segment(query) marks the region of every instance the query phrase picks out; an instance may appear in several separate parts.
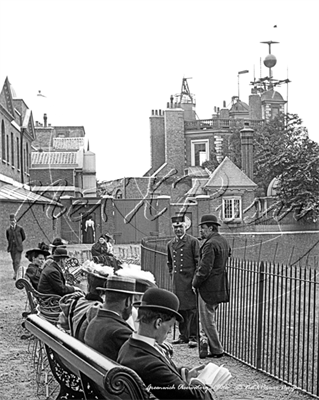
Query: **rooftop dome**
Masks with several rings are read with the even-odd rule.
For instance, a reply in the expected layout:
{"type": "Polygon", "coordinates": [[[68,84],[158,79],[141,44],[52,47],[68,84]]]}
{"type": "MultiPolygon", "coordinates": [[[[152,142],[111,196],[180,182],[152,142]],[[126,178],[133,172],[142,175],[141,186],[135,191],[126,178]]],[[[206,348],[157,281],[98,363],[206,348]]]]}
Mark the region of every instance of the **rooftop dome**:
{"type": "Polygon", "coordinates": [[[267,91],[262,94],[261,99],[263,101],[268,100],[275,101],[279,101],[284,102],[284,100],[282,96],[279,92],[277,92],[272,89],[267,91]]]}
{"type": "Polygon", "coordinates": [[[230,112],[249,112],[249,106],[244,102],[240,100],[237,100],[237,102],[233,104],[230,110],[230,112]]]}

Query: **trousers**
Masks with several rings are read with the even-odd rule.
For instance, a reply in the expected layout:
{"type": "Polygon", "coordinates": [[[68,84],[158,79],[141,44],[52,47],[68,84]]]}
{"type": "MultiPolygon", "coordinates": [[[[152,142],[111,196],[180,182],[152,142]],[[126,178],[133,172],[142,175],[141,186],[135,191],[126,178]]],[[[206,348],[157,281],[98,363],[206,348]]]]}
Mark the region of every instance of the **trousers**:
{"type": "Polygon", "coordinates": [[[212,305],[206,303],[199,294],[198,296],[199,310],[199,315],[201,324],[204,331],[208,339],[209,348],[212,354],[220,354],[224,352],[224,350],[219,338],[219,335],[216,324],[216,312],[218,308],[218,304],[212,305]]]}
{"type": "Polygon", "coordinates": [[[15,250],[17,249],[12,249],[10,252],[14,273],[16,274],[20,266],[21,260],[21,258],[22,252],[15,250]]]}
{"type": "Polygon", "coordinates": [[[183,316],[184,320],[183,322],[179,322],[180,339],[181,339],[187,343],[190,339],[197,342],[197,328],[196,311],[197,313],[196,307],[195,309],[183,310],[179,310],[179,313],[183,316]]]}

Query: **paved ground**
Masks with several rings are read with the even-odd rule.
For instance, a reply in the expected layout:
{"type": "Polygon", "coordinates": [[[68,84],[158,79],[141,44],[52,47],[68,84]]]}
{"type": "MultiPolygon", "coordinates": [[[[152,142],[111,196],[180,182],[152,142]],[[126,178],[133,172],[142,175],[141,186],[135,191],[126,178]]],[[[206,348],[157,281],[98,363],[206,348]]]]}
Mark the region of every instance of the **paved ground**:
{"type": "MultiPolygon", "coordinates": [[[[26,299],[25,293],[16,289],[12,277],[12,269],[9,254],[0,250],[0,400],[13,400],[36,399],[45,400],[44,387],[40,385],[40,393],[35,380],[35,375],[31,352],[33,345],[33,340],[28,339],[24,340],[20,339],[26,332],[21,326],[22,319],[21,312],[25,309],[26,299]]],[[[310,396],[305,395],[254,370],[229,357],[214,362],[219,365],[224,364],[230,371],[233,377],[229,382],[229,384],[218,392],[218,399],[223,400],[230,399],[235,400],[260,399],[273,400],[278,399],[282,400],[286,399],[295,400],[299,399],[310,400],[310,396]]],[[[203,361],[198,359],[197,349],[189,349],[184,345],[175,346],[175,359],[178,363],[188,366],[198,365],[203,361]]],[[[129,246],[126,247],[128,253],[137,251],[129,246]]],[[[23,264],[27,266],[27,260],[23,258],[23,264]]],[[[78,252],[78,248],[71,249],[78,252]]]]}

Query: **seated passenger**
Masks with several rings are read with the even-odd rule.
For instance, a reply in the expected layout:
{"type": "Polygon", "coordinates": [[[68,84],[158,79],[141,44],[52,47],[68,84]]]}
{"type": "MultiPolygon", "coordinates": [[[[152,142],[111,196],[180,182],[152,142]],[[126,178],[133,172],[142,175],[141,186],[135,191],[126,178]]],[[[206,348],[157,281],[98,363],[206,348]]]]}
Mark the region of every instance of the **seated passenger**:
{"type": "Polygon", "coordinates": [[[102,308],[98,309],[97,314],[89,323],[85,333],[84,340],[86,344],[112,360],[116,361],[119,349],[127,339],[131,336],[133,330],[126,322],[131,315],[134,295],[138,294],[135,289],[135,279],[117,276],[108,277],[105,288],[97,288],[105,291],[105,301],[102,308]]]}
{"type": "Polygon", "coordinates": [[[119,261],[114,257],[113,252],[113,246],[111,242],[112,239],[110,235],[106,234],[102,234],[97,242],[92,246],[91,251],[94,263],[101,264],[113,267],[114,269],[115,270],[119,269],[120,265],[119,261]]]}
{"type": "Polygon", "coordinates": [[[165,354],[159,344],[163,343],[176,321],[183,321],[183,317],[178,313],[179,305],[179,301],[176,295],[166,290],[157,288],[150,288],[144,294],[138,307],[138,316],[139,326],[138,333],[133,333],[126,343],[121,347],[117,360],[119,363],[132,369],[140,376],[153,395],[159,399],[204,399],[210,400],[215,399],[213,390],[209,387],[201,384],[192,385],[190,382],[191,378],[196,378],[204,365],[189,370],[186,368],[177,368],[175,364],[165,354]]]}
{"type": "Polygon", "coordinates": [[[69,293],[73,293],[75,291],[81,291],[81,289],[75,286],[69,286],[65,284],[65,280],[63,272],[66,259],[69,258],[66,248],[58,247],[52,255],[53,259],[50,263],[46,263],[42,271],[38,285],[38,292],[45,294],[54,294],[62,296],[69,293]]]}
{"type": "Polygon", "coordinates": [[[31,249],[26,252],[26,258],[31,262],[28,266],[26,270],[26,274],[30,280],[32,285],[34,289],[38,290],[38,285],[42,270],[46,257],[50,255],[50,252],[44,249],[44,250],[40,248],[33,248],[35,249],[31,249]]]}
{"type": "Polygon", "coordinates": [[[70,331],[70,335],[83,342],[84,342],[84,336],[88,323],[87,317],[89,310],[93,307],[98,307],[102,306],[103,301],[102,297],[105,293],[101,290],[97,289],[97,287],[103,287],[107,278],[93,273],[87,272],[88,276],[88,292],[86,295],[79,292],[68,294],[61,298],[60,302],[61,311],[58,324],[64,329],[70,331]]]}

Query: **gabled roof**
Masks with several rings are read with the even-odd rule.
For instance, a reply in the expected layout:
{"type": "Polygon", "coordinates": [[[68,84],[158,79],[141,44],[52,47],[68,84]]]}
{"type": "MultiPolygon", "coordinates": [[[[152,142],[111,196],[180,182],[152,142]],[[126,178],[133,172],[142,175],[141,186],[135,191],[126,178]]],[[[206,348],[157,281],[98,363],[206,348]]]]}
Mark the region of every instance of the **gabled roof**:
{"type": "Polygon", "coordinates": [[[0,187],[0,201],[3,200],[23,202],[30,203],[46,203],[54,205],[60,205],[60,203],[42,196],[24,188],[15,186],[10,184],[0,187]]]}
{"type": "Polygon", "coordinates": [[[10,81],[9,83],[8,77],[6,77],[2,90],[0,93],[0,102],[5,110],[9,113],[13,120],[15,115],[12,95],[10,81]]]}
{"type": "Polygon", "coordinates": [[[254,188],[258,186],[226,156],[221,163],[215,170],[204,187],[225,188],[254,188]]]}
{"type": "Polygon", "coordinates": [[[37,165],[77,165],[77,152],[32,152],[31,155],[31,162],[32,166],[37,165]]]}

